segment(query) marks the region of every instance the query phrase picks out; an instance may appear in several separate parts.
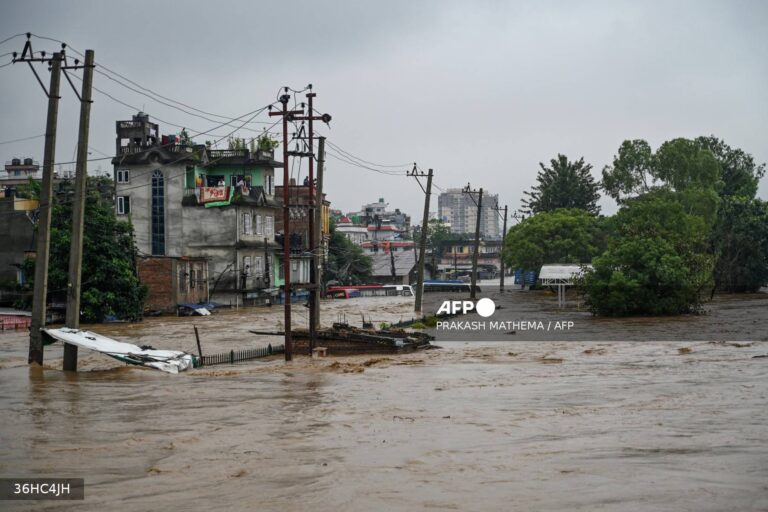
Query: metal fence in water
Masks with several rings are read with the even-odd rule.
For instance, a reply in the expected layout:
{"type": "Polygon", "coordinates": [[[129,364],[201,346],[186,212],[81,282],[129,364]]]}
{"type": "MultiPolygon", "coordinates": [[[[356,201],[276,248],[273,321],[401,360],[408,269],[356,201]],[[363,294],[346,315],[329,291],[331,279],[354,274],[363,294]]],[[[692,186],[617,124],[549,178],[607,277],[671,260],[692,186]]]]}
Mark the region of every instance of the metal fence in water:
{"type": "Polygon", "coordinates": [[[232,350],[229,352],[210,355],[202,355],[200,366],[208,366],[222,364],[232,364],[243,361],[266,357],[274,354],[285,353],[284,345],[271,346],[271,344],[265,347],[241,350],[232,350]]]}

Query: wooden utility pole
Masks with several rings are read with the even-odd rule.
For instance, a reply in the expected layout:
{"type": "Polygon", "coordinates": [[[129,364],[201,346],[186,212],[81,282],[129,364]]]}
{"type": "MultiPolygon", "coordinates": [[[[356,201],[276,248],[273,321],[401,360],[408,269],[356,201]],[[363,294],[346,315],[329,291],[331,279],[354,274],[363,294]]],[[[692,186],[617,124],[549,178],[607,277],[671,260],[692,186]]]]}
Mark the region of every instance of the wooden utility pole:
{"type": "Polygon", "coordinates": [[[300,110],[289,111],[287,106],[290,99],[287,86],[284,93],[279,100],[282,105],[282,110],[277,112],[269,111],[269,116],[282,116],[283,134],[283,249],[284,289],[284,329],[285,361],[291,361],[293,356],[291,332],[291,298],[290,253],[290,219],[289,190],[290,186],[289,177],[288,152],[288,119],[304,113],[300,110]]]}
{"type": "Polygon", "coordinates": [[[322,296],[322,284],[323,280],[320,251],[324,251],[323,236],[323,186],[325,155],[325,137],[319,137],[318,155],[316,197],[315,216],[314,227],[316,231],[315,235],[316,247],[312,254],[312,264],[314,271],[312,282],[316,296],[313,304],[314,312],[313,316],[315,334],[320,325],[320,299],[322,296]]]}
{"type": "MultiPolygon", "coordinates": [[[[427,185],[425,191],[425,200],[422,224],[418,263],[417,280],[415,294],[415,300],[414,311],[418,313],[422,311],[422,305],[424,285],[424,274],[425,256],[428,228],[430,200],[433,170],[429,169],[427,175],[427,185]]],[[[423,177],[424,173],[418,173],[414,163],[414,169],[409,175],[415,177],[418,182],[418,177],[423,177]]]]}
{"type": "MultiPolygon", "coordinates": [[[[482,205],[483,189],[479,188],[479,195],[477,203],[477,214],[474,245],[472,260],[471,288],[470,297],[472,299],[476,299],[476,293],[477,271],[478,259],[481,221],[482,205]]],[[[475,193],[468,184],[464,190],[471,198],[473,193],[475,193]]]]}
{"type": "MultiPolygon", "coordinates": [[[[72,216],[72,231],[69,264],[69,279],[67,292],[66,326],[75,330],[79,328],[81,285],[84,213],[86,193],[89,126],[92,91],[94,60],[94,50],[86,50],[82,86],[82,92],[80,96],[81,105],[77,154],[74,201],[72,216]]],[[[63,371],[77,371],[78,346],[64,343],[63,371]]],[[[65,66],[65,73],[69,67],[65,66]]]]}
{"type": "MultiPolygon", "coordinates": [[[[49,90],[45,92],[49,98],[47,116],[42,184],[39,201],[39,218],[37,228],[37,248],[35,262],[35,274],[28,363],[43,364],[44,355],[41,330],[45,325],[47,309],[47,287],[50,243],[50,229],[53,194],[53,181],[58,111],[62,57],[62,53],[54,53],[50,61],[51,67],[51,73],[49,90]]],[[[29,40],[27,44],[20,60],[24,60],[24,56],[29,40]]],[[[32,66],[30,57],[27,61],[32,66]]]]}

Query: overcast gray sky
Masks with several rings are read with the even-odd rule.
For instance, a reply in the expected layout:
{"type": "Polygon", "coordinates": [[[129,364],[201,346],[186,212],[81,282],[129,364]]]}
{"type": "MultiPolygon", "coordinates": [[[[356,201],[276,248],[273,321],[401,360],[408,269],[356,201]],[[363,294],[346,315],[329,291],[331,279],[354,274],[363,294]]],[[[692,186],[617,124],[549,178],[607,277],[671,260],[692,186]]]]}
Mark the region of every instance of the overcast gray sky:
{"type": "MultiPolygon", "coordinates": [[[[671,138],[713,134],[754,155],[759,162],[768,161],[768,1],[523,2],[476,1],[246,1],[198,2],[95,1],[53,2],[4,0],[0,9],[0,40],[26,31],[64,41],[79,51],[94,49],[97,63],[161,94],[206,111],[234,117],[273,102],[280,85],[300,89],[314,83],[317,110],[333,114],[331,130],[321,129],[335,145],[368,161],[388,165],[417,162],[422,169],[434,168],[436,185],[445,188],[471,184],[499,194],[501,203],[518,209],[523,191],[534,185],[539,163],[562,153],[591,162],[596,179],[624,139],[645,138],[654,147],[671,138]]],[[[380,197],[420,219],[424,196],[412,178],[374,173],[328,157],[326,189],[334,207],[348,212],[380,197]]],[[[45,132],[46,100],[30,69],[19,64],[0,68],[0,142],[45,132]]],[[[153,116],[201,132],[216,124],[161,105],[97,74],[94,86],[153,116]]],[[[92,159],[114,153],[114,121],[129,118],[135,111],[95,92],[91,124],[92,159]]],[[[79,105],[64,82],[56,160],[63,163],[74,159],[79,105]]],[[[0,146],[3,161],[26,155],[42,161],[43,138],[0,146]]],[[[0,44],[0,54],[22,49],[23,36],[0,44]]],[[[34,50],[57,50],[57,43],[33,38],[34,50]]],[[[112,170],[109,161],[92,162],[90,170],[112,170]]],[[[602,200],[605,213],[616,211],[614,203],[602,200]]],[[[159,121],[163,134],[180,131],[159,121]]],[[[768,184],[763,180],[759,196],[768,198],[768,184]]],[[[0,66],[11,59],[7,55],[0,57],[0,66]]]]}

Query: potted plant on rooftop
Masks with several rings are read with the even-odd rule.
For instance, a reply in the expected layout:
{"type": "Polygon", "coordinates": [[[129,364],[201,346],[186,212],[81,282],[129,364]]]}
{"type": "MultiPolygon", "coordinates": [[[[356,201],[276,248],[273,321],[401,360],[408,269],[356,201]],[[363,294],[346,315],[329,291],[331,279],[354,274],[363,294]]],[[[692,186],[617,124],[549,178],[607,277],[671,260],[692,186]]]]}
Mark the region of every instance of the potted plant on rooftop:
{"type": "Polygon", "coordinates": [[[274,149],[280,144],[278,140],[272,138],[266,130],[258,138],[256,142],[257,151],[256,152],[257,160],[274,160],[274,149]]]}

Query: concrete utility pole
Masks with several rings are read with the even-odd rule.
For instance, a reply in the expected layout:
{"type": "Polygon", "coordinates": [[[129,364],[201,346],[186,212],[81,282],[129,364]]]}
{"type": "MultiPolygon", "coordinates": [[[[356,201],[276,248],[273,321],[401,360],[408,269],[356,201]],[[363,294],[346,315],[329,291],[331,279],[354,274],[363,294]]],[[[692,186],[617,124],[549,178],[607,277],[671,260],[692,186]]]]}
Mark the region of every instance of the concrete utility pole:
{"type": "Polygon", "coordinates": [[[50,229],[53,193],[53,181],[59,96],[61,70],[63,53],[54,53],[50,59],[45,59],[45,52],[41,52],[41,58],[35,58],[31,46],[29,32],[26,43],[20,57],[13,53],[13,62],[27,62],[47,96],[48,100],[42,185],[40,193],[34,286],[28,362],[43,365],[44,355],[41,329],[45,326],[47,307],[47,287],[50,241],[50,229]],[[47,91],[31,62],[49,62],[51,73],[49,89],[47,91]]]}
{"type": "MultiPolygon", "coordinates": [[[[78,330],[80,308],[84,214],[86,193],[89,126],[92,91],[94,60],[94,50],[86,50],[82,86],[82,93],[80,97],[81,105],[76,167],[75,189],[72,219],[72,229],[69,266],[69,279],[67,293],[66,326],[78,330]]],[[[77,371],[78,346],[64,343],[63,371],[77,371]]],[[[65,65],[64,70],[66,77],[66,69],[73,69],[65,65]]],[[[74,67],[77,68],[77,60],[74,67]]]]}
{"type": "MultiPolygon", "coordinates": [[[[309,277],[311,285],[315,285],[315,277],[316,271],[314,263],[316,259],[314,255],[316,248],[315,218],[314,211],[318,202],[315,197],[314,172],[314,164],[313,145],[314,141],[313,122],[313,100],[317,93],[313,92],[306,94],[308,105],[308,125],[309,131],[308,150],[310,154],[308,168],[308,206],[309,210],[308,227],[308,243],[309,251],[312,256],[310,263],[310,273],[309,277]]],[[[311,355],[316,343],[317,318],[316,317],[317,312],[316,305],[319,302],[318,291],[316,287],[310,289],[308,298],[309,302],[309,355],[311,355]]]]}
{"type": "MultiPolygon", "coordinates": [[[[500,292],[504,293],[505,285],[505,278],[504,249],[506,237],[507,230],[508,208],[506,205],[503,209],[504,213],[503,220],[503,229],[502,244],[500,250],[500,292]]],[[[500,207],[495,207],[493,208],[497,213],[502,210],[500,207]]]]}
{"type": "MultiPolygon", "coordinates": [[[[480,231],[481,221],[482,205],[483,189],[479,188],[479,195],[477,203],[477,214],[475,234],[474,249],[472,259],[471,289],[470,296],[471,299],[476,299],[476,293],[477,271],[479,249],[480,231]]],[[[471,195],[475,193],[468,184],[464,191],[466,193],[474,200],[471,195]]]]}
{"type": "MultiPolygon", "coordinates": [[[[315,334],[320,325],[320,299],[322,295],[322,284],[323,280],[321,262],[321,256],[317,250],[323,250],[324,245],[323,242],[323,185],[325,154],[325,137],[319,137],[317,176],[317,184],[316,191],[317,199],[314,213],[315,217],[314,227],[316,231],[315,235],[316,247],[312,254],[312,264],[314,271],[312,278],[312,282],[316,296],[313,304],[314,312],[313,318],[315,334]]],[[[313,344],[310,348],[314,348],[313,344]]]]}
{"type": "MultiPolygon", "coordinates": [[[[425,191],[425,201],[421,231],[421,236],[419,252],[418,264],[417,285],[415,293],[415,303],[414,310],[418,313],[422,311],[422,305],[424,285],[424,274],[425,256],[428,228],[430,200],[433,170],[429,168],[427,176],[427,185],[425,191]]],[[[414,169],[409,174],[417,179],[426,175],[422,173],[418,173],[414,163],[414,169]]]]}
{"type": "Polygon", "coordinates": [[[396,266],[395,262],[394,251],[390,244],[385,247],[389,251],[390,257],[391,275],[393,279],[393,284],[397,283],[396,282],[396,266]]]}
{"type": "Polygon", "coordinates": [[[291,333],[291,297],[290,264],[290,222],[289,189],[290,188],[288,158],[288,118],[304,113],[300,110],[289,111],[287,106],[290,99],[288,92],[288,87],[285,87],[285,93],[278,98],[282,105],[282,110],[278,112],[269,111],[269,116],[282,116],[283,134],[283,239],[284,297],[284,329],[285,361],[291,361],[293,356],[291,333]]]}

